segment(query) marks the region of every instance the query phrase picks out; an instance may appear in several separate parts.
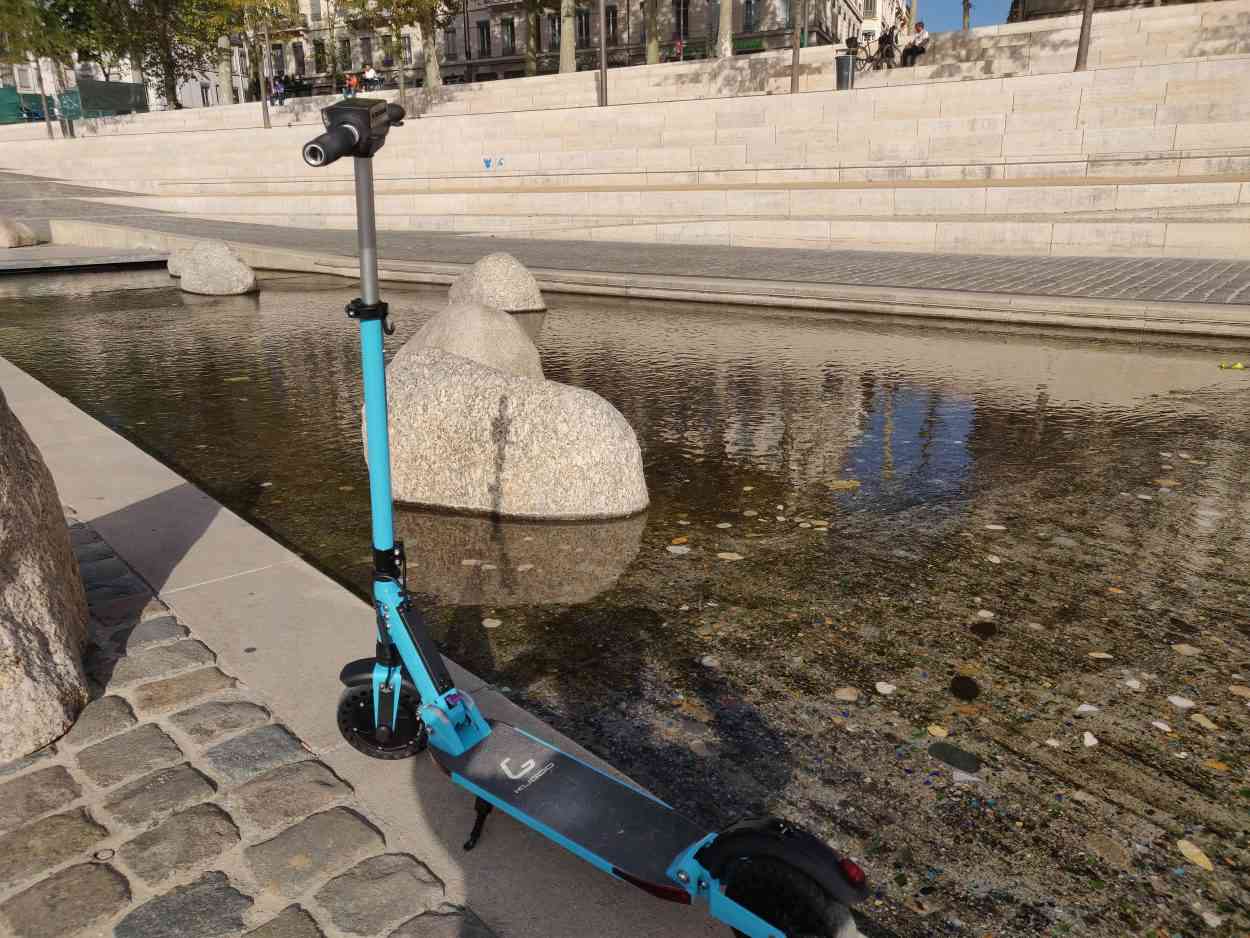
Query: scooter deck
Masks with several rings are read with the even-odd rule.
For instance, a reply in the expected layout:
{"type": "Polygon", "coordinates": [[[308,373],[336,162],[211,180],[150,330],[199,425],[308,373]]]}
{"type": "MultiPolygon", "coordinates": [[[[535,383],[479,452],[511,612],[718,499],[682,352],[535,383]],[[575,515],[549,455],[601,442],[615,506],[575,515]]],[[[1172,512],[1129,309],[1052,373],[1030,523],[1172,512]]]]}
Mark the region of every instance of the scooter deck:
{"type": "Polygon", "coordinates": [[[464,788],[553,839],[607,873],[659,885],[675,886],[665,873],[671,861],[707,833],[653,797],[602,772],[511,725],[491,721],[492,734],[462,756],[451,756],[432,749],[436,762],[464,788]]]}

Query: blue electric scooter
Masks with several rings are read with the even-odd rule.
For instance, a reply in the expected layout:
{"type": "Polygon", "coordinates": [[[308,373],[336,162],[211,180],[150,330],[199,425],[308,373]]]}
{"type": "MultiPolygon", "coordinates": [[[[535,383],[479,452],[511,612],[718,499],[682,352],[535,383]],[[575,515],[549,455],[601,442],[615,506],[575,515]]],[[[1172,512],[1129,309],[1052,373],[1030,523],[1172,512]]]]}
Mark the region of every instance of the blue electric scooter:
{"type": "Polygon", "coordinates": [[[362,295],[345,308],[360,325],[370,485],[377,641],[374,657],[351,662],[340,673],[345,688],[338,706],[338,724],[345,739],[360,752],[378,759],[403,759],[429,748],[438,766],[475,797],[476,817],[465,850],[475,847],[488,814],[496,807],[604,871],[657,897],[681,903],[706,902],[710,913],[745,937],[774,938],[799,935],[844,938],[858,934],[848,909],[868,894],[863,870],[811,834],[779,818],[746,819],[719,833],[708,833],[649,794],[600,771],[517,727],[484,718],[469,695],[456,688],[420,613],[406,593],[404,546],[394,539],[383,334],[391,334],[387,304],[379,299],[372,159],[405,115],[403,108],[380,100],[354,97],[322,110],[326,132],[304,146],[303,159],[313,167],[325,166],[345,156],[353,156],[362,295]]]}

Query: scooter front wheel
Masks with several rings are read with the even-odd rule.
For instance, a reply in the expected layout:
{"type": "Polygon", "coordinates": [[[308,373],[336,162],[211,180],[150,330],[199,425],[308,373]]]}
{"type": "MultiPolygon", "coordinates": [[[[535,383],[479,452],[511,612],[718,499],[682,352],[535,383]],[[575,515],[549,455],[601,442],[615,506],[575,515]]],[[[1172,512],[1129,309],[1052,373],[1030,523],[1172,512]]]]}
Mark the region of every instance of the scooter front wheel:
{"type": "MultiPolygon", "coordinates": [[[[813,879],[784,861],[768,856],[754,857],[746,856],[732,860],[720,876],[727,896],[781,930],[790,938],[862,938],[849,909],[830,894],[813,879]]],[[[740,938],[747,937],[735,929],[734,934],[740,938]]]]}
{"type": "Polygon", "coordinates": [[[372,758],[390,760],[409,758],[423,751],[428,746],[428,731],[418,714],[421,701],[414,688],[401,684],[398,712],[393,732],[385,741],[379,740],[373,714],[373,693],[371,683],[362,683],[345,688],[340,697],[337,710],[337,722],[344,739],[354,748],[372,758]]]}

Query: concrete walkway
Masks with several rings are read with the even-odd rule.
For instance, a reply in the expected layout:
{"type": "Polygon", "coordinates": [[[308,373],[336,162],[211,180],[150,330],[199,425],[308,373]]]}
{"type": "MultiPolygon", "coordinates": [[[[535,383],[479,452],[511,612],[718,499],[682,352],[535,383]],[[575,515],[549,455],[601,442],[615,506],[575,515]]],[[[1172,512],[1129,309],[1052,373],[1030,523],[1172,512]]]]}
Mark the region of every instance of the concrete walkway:
{"type": "Polygon", "coordinates": [[[80,270],[109,269],[123,267],[150,267],[163,265],[166,260],[166,253],[140,249],[114,249],[106,250],[67,245],[42,244],[32,247],[10,249],[0,254],[0,273],[17,273],[64,272],[80,270]]]}
{"type": "MultiPolygon", "coordinates": [[[[370,761],[342,741],[334,719],[340,666],[373,650],[370,607],[173,472],[2,358],[0,385],[52,471],[61,498],[75,513],[74,530],[95,613],[97,648],[90,663],[101,695],[56,750],[0,768],[0,921],[28,938],[79,933],[74,915],[94,921],[89,933],[144,938],[167,935],[192,920],[215,925],[195,935],[239,934],[264,925],[258,936],[364,935],[547,938],[558,936],[714,935],[724,931],[694,910],[657,901],[604,875],[504,817],[493,817],[477,850],[468,855],[460,849],[473,820],[472,802],[425,757],[399,762],[370,761]],[[42,783],[62,786],[52,798],[42,783]]],[[[595,763],[599,762],[454,663],[453,675],[491,717],[527,726],[595,763]]]]}
{"type": "MultiPolygon", "coordinates": [[[[579,241],[527,240],[416,232],[380,232],[378,249],[385,278],[446,284],[466,266],[491,251],[509,251],[534,270],[544,290],[590,294],[961,319],[1041,325],[1229,336],[1250,336],[1250,261],[1140,257],[1028,257],[831,250],[811,250],[579,241]]],[[[231,241],[254,267],[355,276],[355,233],[214,221],[89,201],[89,193],[116,194],[0,173],[0,212],[23,218],[61,243],[104,248],[167,250],[206,236],[231,241]]]]}

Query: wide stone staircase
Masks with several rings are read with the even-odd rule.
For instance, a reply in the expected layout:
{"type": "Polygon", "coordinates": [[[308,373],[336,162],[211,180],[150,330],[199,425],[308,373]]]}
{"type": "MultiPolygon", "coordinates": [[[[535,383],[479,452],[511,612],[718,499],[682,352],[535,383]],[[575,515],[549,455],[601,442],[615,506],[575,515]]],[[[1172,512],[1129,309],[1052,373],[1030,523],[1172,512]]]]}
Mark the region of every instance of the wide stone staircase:
{"type": "MultiPolygon", "coordinates": [[[[1250,53],[1227,52],[1250,40],[1250,0],[1112,12],[1100,16],[1099,56],[1120,55],[1128,46],[1106,45],[1136,22],[1137,53],[1173,60],[1101,66],[1084,72],[937,77],[951,62],[874,74],[854,91],[724,97],[579,107],[429,114],[394,131],[377,165],[378,223],[382,229],[596,240],[1042,255],[1087,254],[1250,257],[1250,53]],[[1217,53],[1194,58],[1192,42],[1218,43],[1217,53]],[[1186,44],[1195,24],[1212,24],[1186,44]],[[1105,19],[1118,18],[1121,30],[1106,30],[1105,19]]],[[[119,190],[101,201],[114,206],[164,210],[207,218],[315,228],[355,226],[349,163],[315,171],[302,164],[300,147],[316,128],[299,122],[287,127],[115,136],[106,141],[12,141],[0,146],[0,168],[36,167],[39,174],[119,190]]],[[[937,46],[934,55],[969,56],[964,63],[1011,62],[1010,56],[970,58],[980,52],[1017,48],[1006,41],[1023,35],[1032,64],[1069,52],[1033,57],[1047,43],[1063,45],[1071,28],[1017,24],[981,30],[937,46]]],[[[502,96],[511,88],[583,75],[493,83],[502,96]]]]}

